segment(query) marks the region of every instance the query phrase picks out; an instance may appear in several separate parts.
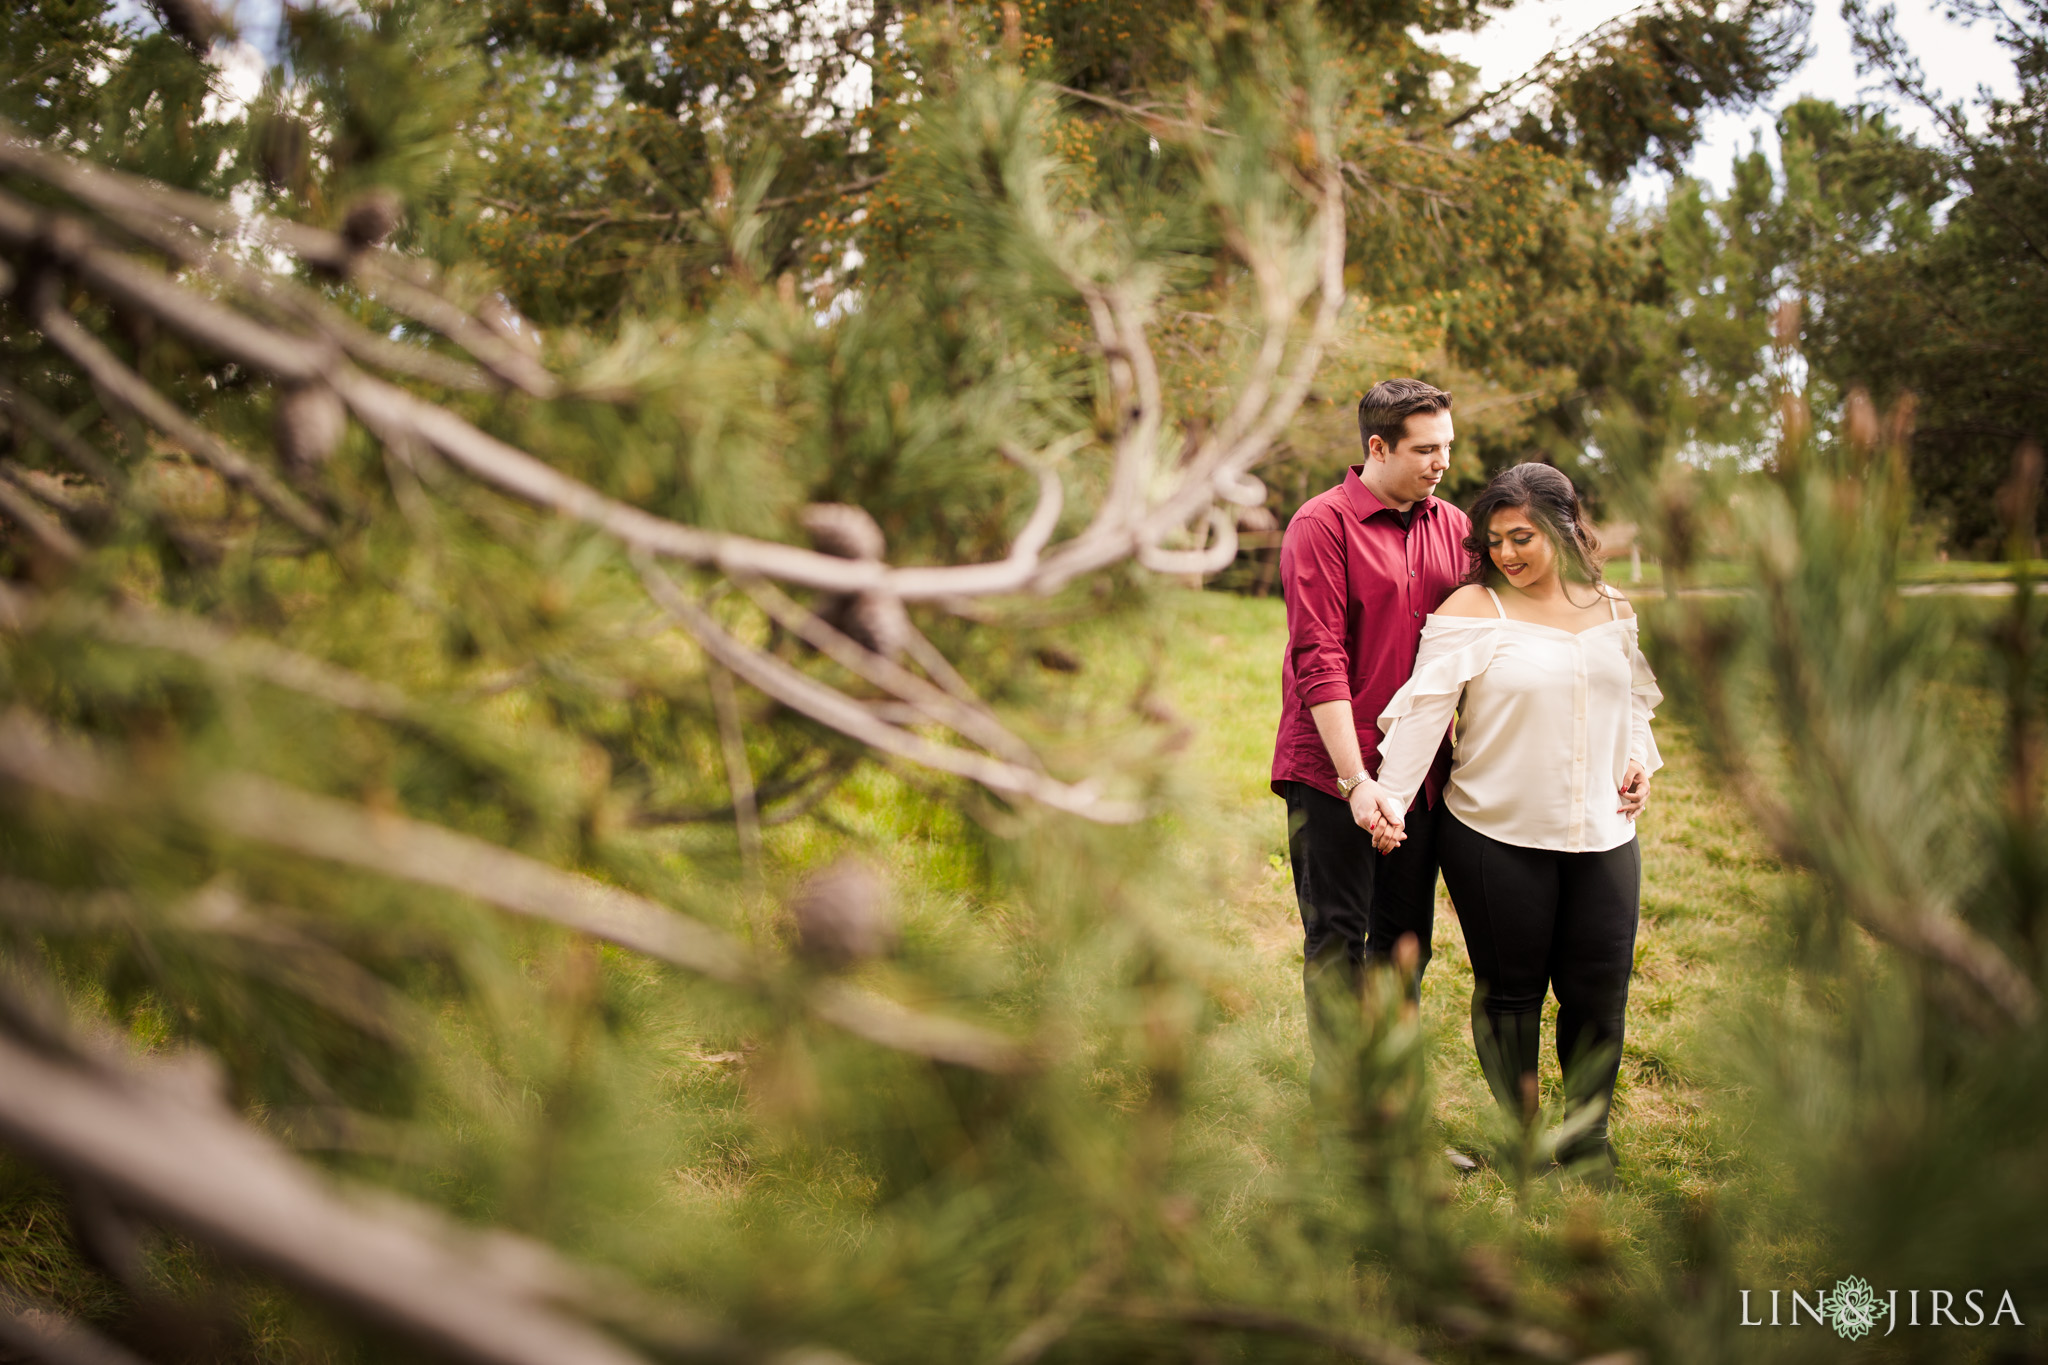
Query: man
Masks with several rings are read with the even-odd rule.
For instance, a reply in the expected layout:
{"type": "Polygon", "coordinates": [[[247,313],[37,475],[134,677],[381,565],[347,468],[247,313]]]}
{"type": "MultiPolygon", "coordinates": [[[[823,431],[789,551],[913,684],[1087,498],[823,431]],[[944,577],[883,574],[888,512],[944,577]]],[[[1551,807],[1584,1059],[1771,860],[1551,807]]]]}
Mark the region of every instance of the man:
{"type": "Polygon", "coordinates": [[[1287,801],[1291,868],[1305,935],[1304,983],[1315,1062],[1312,1091],[1322,1097],[1338,1079],[1331,1050],[1333,1010],[1355,1009],[1367,966],[1392,962],[1403,937],[1413,936],[1416,955],[1406,983],[1414,996],[1431,948],[1435,883],[1434,813],[1449,762],[1442,752],[1411,812],[1400,811],[1375,780],[1379,762],[1377,716],[1412,671],[1423,622],[1465,575],[1470,524],[1463,512],[1432,495],[1448,466],[1452,441],[1451,394],[1415,379],[1390,379],[1372,386],[1357,408],[1364,461],[1294,514],[1283,539],[1279,564],[1289,635],[1282,676],[1282,710],[1272,770],[1272,789],[1287,801]],[[1375,852],[1370,833],[1381,821],[1405,818],[1406,840],[1385,856],[1375,852]]]}

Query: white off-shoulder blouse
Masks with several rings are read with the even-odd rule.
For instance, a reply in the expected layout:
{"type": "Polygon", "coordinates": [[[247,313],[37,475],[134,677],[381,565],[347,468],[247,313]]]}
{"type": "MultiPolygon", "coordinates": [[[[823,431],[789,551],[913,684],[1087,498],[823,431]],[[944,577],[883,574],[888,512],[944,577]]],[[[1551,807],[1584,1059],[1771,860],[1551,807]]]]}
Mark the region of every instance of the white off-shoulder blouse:
{"type": "Polygon", "coordinates": [[[1580,632],[1504,617],[1487,618],[1427,616],[1413,672],[1377,720],[1385,738],[1378,780],[1404,808],[1413,801],[1454,715],[1458,718],[1445,804],[1465,825],[1505,844],[1563,852],[1599,852],[1622,846],[1634,835],[1633,821],[1616,810],[1628,760],[1634,757],[1650,773],[1663,766],[1649,725],[1662,696],[1639,646],[1636,618],[1612,619],[1580,632]]]}

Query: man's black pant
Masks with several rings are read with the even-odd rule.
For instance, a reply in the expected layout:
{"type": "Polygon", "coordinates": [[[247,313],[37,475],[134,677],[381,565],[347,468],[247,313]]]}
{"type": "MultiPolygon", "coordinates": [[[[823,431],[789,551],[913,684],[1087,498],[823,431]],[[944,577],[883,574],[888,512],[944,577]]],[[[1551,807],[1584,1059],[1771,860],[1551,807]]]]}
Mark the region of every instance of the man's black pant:
{"type": "Polygon", "coordinates": [[[1558,1160],[1606,1153],[1606,1114],[1618,1073],[1639,908],[1641,861],[1637,840],[1603,852],[1563,853],[1506,844],[1473,830],[1447,811],[1440,817],[1439,842],[1443,876],[1460,920],[1476,979],[1472,1025],[1483,1071],[1499,1102],[1512,1113],[1523,1112],[1538,1064],[1539,1024],[1546,994],[1553,988],[1559,1001],[1556,1044],[1570,1110],[1597,1103],[1600,1117],[1558,1160]]]}
{"type": "Polygon", "coordinates": [[[1407,985],[1411,996],[1419,995],[1419,978],[1431,955],[1437,861],[1435,832],[1438,815],[1421,802],[1405,817],[1406,841],[1390,854],[1378,855],[1367,832],[1356,825],[1348,803],[1300,782],[1281,783],[1288,814],[1289,846],[1293,880],[1304,931],[1304,986],[1315,1065],[1311,1093],[1320,1097],[1335,1080],[1342,1063],[1332,1052],[1333,1042],[1349,1032],[1330,1016],[1333,1009],[1356,1010],[1368,966],[1393,965],[1399,939],[1412,934],[1419,955],[1407,985]]]}

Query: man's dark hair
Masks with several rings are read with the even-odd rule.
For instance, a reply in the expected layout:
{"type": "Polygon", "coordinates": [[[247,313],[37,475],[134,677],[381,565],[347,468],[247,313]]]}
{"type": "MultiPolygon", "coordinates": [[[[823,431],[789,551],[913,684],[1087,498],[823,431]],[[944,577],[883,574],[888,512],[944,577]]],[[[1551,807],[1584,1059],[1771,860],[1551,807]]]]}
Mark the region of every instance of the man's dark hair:
{"type": "Polygon", "coordinates": [[[1410,378],[1395,378],[1376,383],[1361,399],[1358,409],[1358,421],[1362,450],[1369,459],[1371,437],[1377,434],[1391,451],[1404,436],[1407,417],[1419,413],[1448,412],[1452,405],[1452,395],[1425,382],[1410,378]]]}

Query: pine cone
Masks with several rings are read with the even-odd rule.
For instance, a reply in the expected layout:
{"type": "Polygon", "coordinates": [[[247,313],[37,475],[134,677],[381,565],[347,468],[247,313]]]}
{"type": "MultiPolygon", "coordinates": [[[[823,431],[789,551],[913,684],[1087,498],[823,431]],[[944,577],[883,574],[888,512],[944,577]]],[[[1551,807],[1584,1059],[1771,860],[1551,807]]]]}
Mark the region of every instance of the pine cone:
{"type": "Polygon", "coordinates": [[[348,416],[342,401],[331,387],[314,381],[284,390],[277,402],[273,416],[273,433],[277,447],[290,466],[301,470],[317,469],[328,460],[346,431],[348,416]]]}
{"type": "Polygon", "coordinates": [[[788,904],[796,930],[798,955],[833,970],[892,954],[899,939],[888,885],[879,870],[864,859],[849,855],[838,859],[805,882],[788,904]]]}
{"type": "MultiPolygon", "coordinates": [[[[814,606],[817,616],[873,653],[892,659],[902,653],[911,625],[900,600],[882,593],[823,595],[814,606]]],[[[882,558],[887,542],[876,520],[864,509],[853,505],[820,503],[805,507],[800,520],[819,552],[858,561],[877,562],[882,558]]]]}
{"type": "Polygon", "coordinates": [[[165,29],[183,41],[197,53],[205,55],[216,37],[231,35],[232,30],[219,14],[202,0],[154,0],[153,7],[157,12],[165,29]]]}
{"type": "Polygon", "coordinates": [[[403,214],[403,203],[396,191],[382,186],[370,188],[354,198],[345,211],[341,228],[342,236],[356,249],[369,249],[382,244],[396,231],[403,214]]]}

